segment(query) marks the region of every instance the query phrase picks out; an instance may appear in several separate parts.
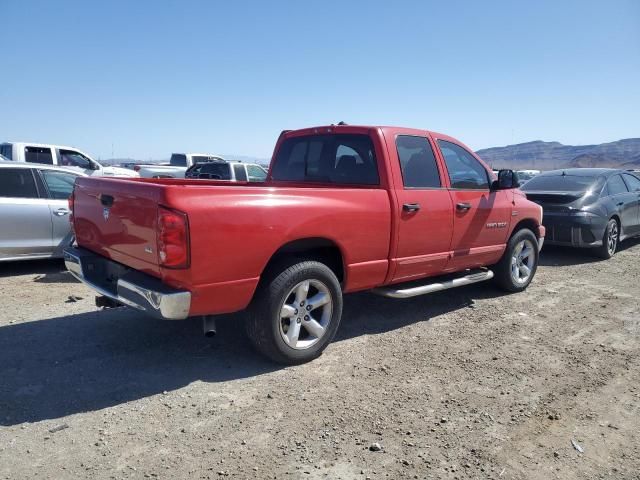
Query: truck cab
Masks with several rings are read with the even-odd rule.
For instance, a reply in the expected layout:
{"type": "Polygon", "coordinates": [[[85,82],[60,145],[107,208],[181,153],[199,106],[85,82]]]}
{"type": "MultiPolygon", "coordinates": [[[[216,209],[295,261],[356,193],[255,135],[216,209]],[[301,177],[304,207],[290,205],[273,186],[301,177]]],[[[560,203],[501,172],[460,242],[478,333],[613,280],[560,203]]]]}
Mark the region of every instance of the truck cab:
{"type": "Polygon", "coordinates": [[[0,154],[10,160],[14,161],[58,166],[67,168],[76,169],[86,175],[93,176],[105,176],[138,177],[137,173],[129,169],[102,165],[98,162],[92,159],[89,155],[74,147],[70,147],[57,145],[22,142],[6,142],[0,144],[0,154]]]}

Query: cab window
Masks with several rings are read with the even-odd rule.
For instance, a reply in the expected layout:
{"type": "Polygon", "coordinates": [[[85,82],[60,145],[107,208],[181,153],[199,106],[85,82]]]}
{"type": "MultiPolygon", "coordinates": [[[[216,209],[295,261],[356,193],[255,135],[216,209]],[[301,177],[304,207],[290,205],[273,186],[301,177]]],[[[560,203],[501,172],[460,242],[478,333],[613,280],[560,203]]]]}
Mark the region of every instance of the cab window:
{"type": "Polygon", "coordinates": [[[82,169],[89,170],[93,168],[93,163],[87,157],[76,151],[59,149],[59,154],[60,158],[59,165],[61,166],[78,167],[82,169]]]}
{"type": "Polygon", "coordinates": [[[53,164],[53,157],[51,149],[52,148],[44,147],[27,146],[25,149],[25,161],[30,163],[49,164],[49,165],[53,164]]]}
{"type": "Polygon", "coordinates": [[[435,157],[428,139],[424,137],[401,135],[396,138],[396,146],[401,167],[403,179],[404,187],[408,189],[414,189],[437,188],[441,187],[441,182],[435,157]]]}
{"type": "Polygon", "coordinates": [[[489,189],[489,179],[487,170],[484,167],[473,155],[463,148],[453,143],[442,140],[438,140],[438,144],[445,160],[452,189],[489,189]]]}

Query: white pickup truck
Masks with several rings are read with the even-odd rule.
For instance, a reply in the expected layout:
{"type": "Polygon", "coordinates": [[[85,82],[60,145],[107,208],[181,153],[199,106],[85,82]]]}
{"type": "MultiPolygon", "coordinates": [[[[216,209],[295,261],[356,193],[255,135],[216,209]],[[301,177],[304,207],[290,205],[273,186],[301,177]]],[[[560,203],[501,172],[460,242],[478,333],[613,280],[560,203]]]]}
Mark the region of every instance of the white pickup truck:
{"type": "Polygon", "coordinates": [[[87,175],[98,176],[139,177],[138,173],[129,169],[102,165],[85,153],[74,147],[47,144],[43,144],[20,142],[6,142],[0,144],[0,154],[12,161],[53,165],[76,169],[87,175]]]}
{"type": "Polygon", "coordinates": [[[219,155],[195,153],[172,153],[169,164],[147,165],[136,165],[133,170],[138,172],[141,177],[146,178],[184,178],[187,170],[197,163],[219,162],[224,161],[223,157],[219,155]]]}

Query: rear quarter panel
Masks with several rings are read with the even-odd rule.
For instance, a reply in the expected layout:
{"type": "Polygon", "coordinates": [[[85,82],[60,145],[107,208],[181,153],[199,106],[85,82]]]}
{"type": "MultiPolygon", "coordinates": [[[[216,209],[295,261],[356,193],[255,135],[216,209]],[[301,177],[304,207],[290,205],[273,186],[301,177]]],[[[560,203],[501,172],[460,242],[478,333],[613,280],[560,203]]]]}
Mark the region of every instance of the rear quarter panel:
{"type": "Polygon", "coordinates": [[[292,241],[311,238],[321,238],[329,240],[338,246],[343,257],[345,273],[344,290],[349,291],[369,288],[383,283],[388,269],[389,242],[391,234],[391,215],[387,190],[379,188],[338,188],[243,186],[191,186],[187,189],[179,186],[168,186],[163,192],[161,203],[177,210],[188,212],[191,250],[191,267],[186,270],[163,270],[163,277],[166,282],[178,288],[189,288],[195,291],[191,314],[220,313],[243,309],[248,305],[264,268],[280,247],[292,241]]]}

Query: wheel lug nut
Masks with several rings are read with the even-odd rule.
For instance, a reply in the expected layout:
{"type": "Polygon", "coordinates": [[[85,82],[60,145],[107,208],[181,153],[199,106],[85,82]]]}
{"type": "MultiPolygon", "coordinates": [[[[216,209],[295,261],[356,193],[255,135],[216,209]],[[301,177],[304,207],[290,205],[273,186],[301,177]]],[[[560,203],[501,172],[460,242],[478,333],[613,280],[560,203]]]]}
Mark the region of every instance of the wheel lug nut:
{"type": "Polygon", "coordinates": [[[311,305],[307,305],[306,308],[307,311],[310,311],[311,309],[311,305]]]}
{"type": "Polygon", "coordinates": [[[304,301],[300,303],[300,306],[303,307],[305,303],[304,301]]]}
{"type": "Polygon", "coordinates": [[[296,309],[295,312],[296,316],[298,313],[298,309],[296,309]]]}
{"type": "Polygon", "coordinates": [[[301,319],[299,318],[296,319],[296,320],[299,325],[301,323],[301,319]]]}
{"type": "Polygon", "coordinates": [[[310,317],[307,315],[304,317],[305,322],[306,321],[308,321],[310,317]]]}

